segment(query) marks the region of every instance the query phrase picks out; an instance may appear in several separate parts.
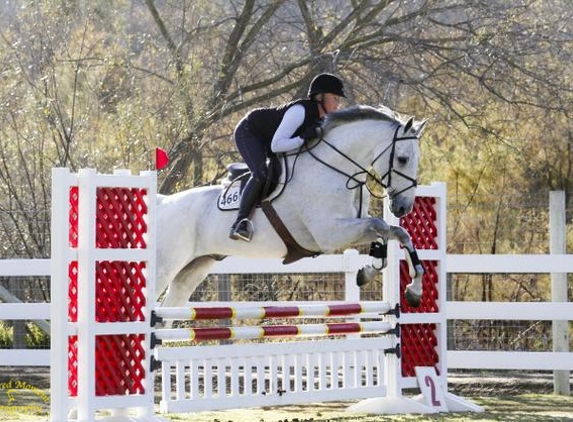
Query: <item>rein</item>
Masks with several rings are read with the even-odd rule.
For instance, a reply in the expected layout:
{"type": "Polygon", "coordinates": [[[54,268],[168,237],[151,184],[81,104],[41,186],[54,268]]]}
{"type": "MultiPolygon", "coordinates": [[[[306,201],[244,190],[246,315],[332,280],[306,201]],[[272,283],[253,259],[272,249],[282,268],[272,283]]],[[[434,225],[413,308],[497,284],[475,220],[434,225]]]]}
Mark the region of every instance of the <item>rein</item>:
{"type": "Polygon", "coordinates": [[[417,186],[417,180],[399,171],[394,168],[394,159],[396,144],[399,141],[417,139],[415,136],[406,136],[398,137],[398,131],[403,125],[399,124],[396,129],[393,136],[392,143],[381,152],[370,164],[371,168],[390,148],[389,164],[388,171],[380,177],[375,176],[350,157],[330,143],[321,136],[318,143],[310,148],[305,143],[305,151],[309,153],[314,159],[332,170],[348,178],[346,184],[346,188],[350,190],[360,188],[360,207],[358,215],[360,216],[362,212],[362,203],[363,193],[362,189],[365,185],[372,197],[381,198],[385,196],[377,196],[366,183],[367,177],[360,181],[361,175],[370,175],[376,184],[388,190],[391,197],[398,195],[408,190],[417,186]],[[321,142],[326,144],[340,155],[357,167],[361,170],[353,174],[348,174],[328,163],[324,161],[311,151],[321,142]],[[411,185],[397,192],[392,191],[391,184],[393,173],[410,181],[411,185]],[[387,177],[387,182],[382,181],[387,177]],[[356,185],[350,185],[353,181],[356,185]]]}

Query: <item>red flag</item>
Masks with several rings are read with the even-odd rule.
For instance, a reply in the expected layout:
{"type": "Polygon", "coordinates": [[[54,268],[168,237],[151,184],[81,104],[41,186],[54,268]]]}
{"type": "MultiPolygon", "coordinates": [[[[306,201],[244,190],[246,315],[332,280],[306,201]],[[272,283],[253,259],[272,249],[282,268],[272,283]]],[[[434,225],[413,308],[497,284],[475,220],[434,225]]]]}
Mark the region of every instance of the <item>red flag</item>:
{"type": "Polygon", "coordinates": [[[169,159],[168,155],[165,150],[161,149],[163,148],[156,147],[155,158],[156,162],[155,166],[156,170],[160,170],[168,165],[169,161],[169,159]]]}

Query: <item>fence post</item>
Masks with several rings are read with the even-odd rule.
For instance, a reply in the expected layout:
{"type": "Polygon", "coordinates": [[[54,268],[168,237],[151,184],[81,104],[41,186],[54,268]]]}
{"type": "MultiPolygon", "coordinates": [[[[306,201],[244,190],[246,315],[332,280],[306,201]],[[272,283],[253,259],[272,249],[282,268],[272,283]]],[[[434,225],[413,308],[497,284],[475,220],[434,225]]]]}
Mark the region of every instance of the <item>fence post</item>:
{"type": "Polygon", "coordinates": [[[67,168],[53,168],[52,173],[51,231],[51,306],[50,387],[51,393],[50,404],[51,410],[50,421],[61,422],[68,420],[68,361],[69,357],[68,338],[68,318],[69,266],[72,259],[69,236],[70,228],[69,224],[70,206],[70,180],[72,176],[67,168]]]}
{"type": "MultiPolygon", "coordinates": [[[[231,280],[229,274],[217,274],[217,281],[218,301],[223,302],[232,302],[231,285],[231,280]]],[[[231,325],[231,320],[227,319],[223,319],[218,322],[218,326],[226,326],[231,325]]],[[[232,344],[232,341],[228,340],[219,340],[219,344],[224,345],[232,344]]]]}
{"type": "MultiPolygon", "coordinates": [[[[566,254],[566,233],[565,210],[565,191],[550,191],[550,254],[566,254]]],[[[552,339],[554,352],[569,352],[568,321],[556,320],[552,320],[552,339]]],[[[552,302],[567,302],[568,298],[568,292],[567,273],[551,273],[551,286],[552,302]]],[[[561,395],[570,395],[569,371],[563,370],[556,370],[554,373],[554,393],[561,395]]]]}
{"type": "Polygon", "coordinates": [[[357,273],[360,267],[358,262],[359,258],[359,252],[355,249],[348,249],[343,252],[343,259],[345,271],[345,294],[344,301],[355,301],[357,302],[361,300],[360,295],[360,288],[356,282],[357,273]]]}

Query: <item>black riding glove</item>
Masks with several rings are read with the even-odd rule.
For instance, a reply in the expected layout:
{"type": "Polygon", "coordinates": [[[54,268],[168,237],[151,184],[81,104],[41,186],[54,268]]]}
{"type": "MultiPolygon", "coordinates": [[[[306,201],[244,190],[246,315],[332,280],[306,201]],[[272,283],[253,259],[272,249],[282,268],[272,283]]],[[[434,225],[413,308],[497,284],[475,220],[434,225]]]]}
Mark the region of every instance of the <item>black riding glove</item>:
{"type": "Polygon", "coordinates": [[[300,137],[305,140],[313,139],[322,137],[322,127],[320,126],[312,126],[307,128],[301,133],[300,137]]]}

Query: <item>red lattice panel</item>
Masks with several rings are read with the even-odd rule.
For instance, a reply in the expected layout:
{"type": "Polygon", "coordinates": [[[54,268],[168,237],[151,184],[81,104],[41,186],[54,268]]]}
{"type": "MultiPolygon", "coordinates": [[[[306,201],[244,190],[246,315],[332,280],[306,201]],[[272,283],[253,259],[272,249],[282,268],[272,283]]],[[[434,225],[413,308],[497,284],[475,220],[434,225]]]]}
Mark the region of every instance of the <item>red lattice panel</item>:
{"type": "Polygon", "coordinates": [[[402,377],[415,377],[415,366],[435,366],[436,370],[439,376],[439,369],[437,364],[439,361],[439,356],[437,351],[436,324],[403,324],[400,329],[401,333],[402,371],[402,377]]]}
{"type": "MultiPolygon", "coordinates": [[[[143,365],[145,354],[143,335],[103,335],[96,337],[96,395],[100,396],[111,395],[144,394],[145,369],[143,365]]],[[[73,397],[77,396],[78,387],[77,370],[77,336],[70,336],[68,348],[69,365],[68,376],[68,394],[73,397]]]]}
{"type": "MultiPolygon", "coordinates": [[[[96,248],[145,248],[147,227],[145,220],[147,206],[145,202],[146,189],[98,188],[96,206],[96,248]]],[[[145,269],[145,262],[109,261],[96,262],[96,322],[107,322],[144,321],[145,298],[143,293],[146,284],[145,269]]],[[[143,381],[145,377],[145,371],[142,365],[145,360],[144,335],[101,335],[96,337],[96,395],[119,395],[143,393],[143,381]]],[[[79,195],[77,187],[71,187],[69,198],[69,239],[70,247],[78,247],[78,213],[79,195]]],[[[70,336],[68,344],[68,388],[70,396],[77,396],[77,336],[70,336]]],[[[77,322],[77,309],[78,263],[74,260],[69,267],[69,298],[68,317],[71,322],[77,322]]]]}
{"type": "Polygon", "coordinates": [[[69,336],[68,347],[68,394],[73,397],[77,396],[78,383],[77,374],[77,336],[69,336]]]}
{"type": "Polygon", "coordinates": [[[144,394],[145,369],[143,365],[145,361],[144,335],[134,334],[132,335],[101,335],[96,337],[96,395],[99,396],[132,394],[144,394]]]}
{"type": "Polygon", "coordinates": [[[425,270],[422,280],[423,293],[420,305],[419,307],[415,308],[409,306],[405,298],[404,292],[406,287],[411,281],[406,261],[401,260],[400,265],[400,301],[401,311],[405,313],[439,313],[438,300],[439,292],[438,261],[425,260],[421,262],[425,270]]]}
{"type": "MultiPolygon", "coordinates": [[[[69,196],[69,246],[72,248],[77,248],[78,244],[78,215],[79,197],[78,186],[70,187],[69,196]]],[[[68,317],[71,322],[77,322],[77,277],[78,265],[77,261],[72,261],[69,266],[69,290],[68,294],[69,300],[68,313],[68,317]]]]}
{"type": "MultiPolygon", "coordinates": [[[[145,218],[147,211],[147,205],[145,201],[146,189],[113,188],[97,188],[96,233],[96,244],[98,248],[146,248],[146,243],[144,238],[147,232],[147,225],[145,218]]],[[[69,204],[70,208],[69,217],[69,237],[70,247],[78,247],[78,216],[79,196],[78,187],[70,187],[69,204]]]]}
{"type": "MultiPolygon", "coordinates": [[[[415,376],[414,367],[419,366],[434,366],[439,373],[439,355],[436,348],[437,344],[436,324],[405,324],[401,326],[402,374],[405,377],[415,376]]],[[[401,226],[407,229],[411,236],[414,246],[418,249],[438,249],[438,240],[436,198],[430,197],[417,197],[412,212],[400,220],[401,226]]],[[[400,264],[400,274],[401,296],[400,303],[402,313],[439,313],[439,275],[437,261],[421,261],[425,271],[422,279],[423,293],[420,306],[416,308],[409,307],[405,299],[404,290],[411,281],[408,271],[408,264],[403,260],[400,264]]]]}
{"type": "Polygon", "coordinates": [[[436,222],[437,218],[436,205],[436,198],[432,197],[417,197],[414,204],[413,210],[406,216],[400,219],[400,225],[408,230],[416,249],[438,249],[437,237],[438,237],[436,222]]]}
{"type": "Polygon", "coordinates": [[[75,186],[70,188],[69,199],[69,239],[70,247],[77,248],[78,244],[78,223],[79,191],[77,186],[75,186]]]}
{"type": "Polygon", "coordinates": [[[70,322],[77,322],[77,314],[78,310],[77,305],[77,296],[78,274],[78,265],[77,261],[72,261],[69,266],[68,295],[69,304],[68,307],[68,318],[70,322]]]}
{"type": "Polygon", "coordinates": [[[146,284],[146,280],[144,272],[146,266],[144,262],[103,261],[96,263],[96,321],[101,322],[144,321],[145,317],[144,312],[145,300],[144,289],[146,284]]]}
{"type": "Polygon", "coordinates": [[[144,238],[147,232],[147,224],[144,217],[147,213],[147,206],[145,202],[146,190],[142,189],[112,188],[97,188],[96,241],[97,248],[146,248],[146,243],[144,238]]]}

